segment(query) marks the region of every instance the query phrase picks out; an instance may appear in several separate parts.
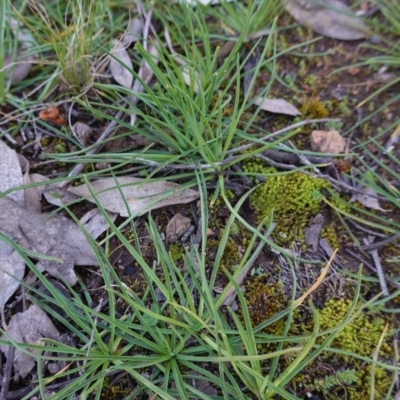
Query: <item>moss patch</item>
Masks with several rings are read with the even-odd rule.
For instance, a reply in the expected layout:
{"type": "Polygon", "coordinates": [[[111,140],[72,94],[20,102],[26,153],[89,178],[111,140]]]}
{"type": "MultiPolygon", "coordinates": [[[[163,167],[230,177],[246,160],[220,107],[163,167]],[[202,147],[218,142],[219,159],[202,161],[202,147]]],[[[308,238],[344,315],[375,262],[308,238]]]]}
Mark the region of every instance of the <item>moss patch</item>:
{"type": "Polygon", "coordinates": [[[262,174],[265,180],[251,195],[251,203],[258,214],[260,220],[267,218],[267,223],[269,223],[269,217],[273,213],[273,221],[277,224],[272,235],[275,241],[281,245],[290,245],[294,240],[304,243],[304,231],[307,224],[311,217],[316,215],[320,211],[322,200],[321,190],[330,186],[324,179],[314,178],[299,172],[282,175],[276,175],[278,171],[275,168],[266,166],[261,160],[251,160],[245,164],[243,169],[247,172],[262,174]]]}

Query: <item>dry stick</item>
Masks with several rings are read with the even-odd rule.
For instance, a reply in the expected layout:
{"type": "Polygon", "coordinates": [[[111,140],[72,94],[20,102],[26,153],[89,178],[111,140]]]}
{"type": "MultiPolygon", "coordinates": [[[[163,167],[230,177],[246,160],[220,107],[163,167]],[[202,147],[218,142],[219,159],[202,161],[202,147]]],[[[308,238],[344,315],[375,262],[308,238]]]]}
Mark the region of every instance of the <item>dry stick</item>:
{"type": "Polygon", "coordinates": [[[11,378],[12,374],[12,367],[14,360],[15,347],[13,346],[9,346],[7,353],[7,360],[5,369],[3,375],[1,385],[2,386],[0,394],[0,400],[6,400],[7,398],[8,391],[11,378]]]}
{"type": "Polygon", "coordinates": [[[358,229],[362,231],[371,235],[383,238],[388,238],[388,235],[373,231],[362,226],[351,219],[345,219],[358,229]]]}
{"type": "Polygon", "coordinates": [[[287,170],[293,170],[298,168],[297,166],[293,165],[283,164],[272,160],[265,156],[261,154],[260,154],[253,156],[256,158],[258,158],[264,161],[273,167],[282,169],[287,170]]]}
{"type": "MultiPolygon", "coordinates": [[[[236,284],[240,287],[253,265],[258,256],[266,243],[264,242],[260,243],[258,247],[252,255],[252,256],[246,264],[244,268],[241,272],[236,280],[236,284]]],[[[222,302],[221,301],[221,306],[224,305],[228,306],[231,305],[235,298],[237,294],[235,286],[232,286],[227,292],[222,302]]]]}
{"type": "MultiPolygon", "coordinates": [[[[300,160],[301,162],[300,154],[296,154],[282,151],[278,150],[273,150],[269,149],[262,152],[264,156],[274,159],[275,161],[279,161],[286,162],[294,164],[300,160]]],[[[306,157],[308,161],[314,164],[330,165],[334,163],[333,157],[328,157],[316,156],[306,155],[302,154],[302,156],[306,157]]]]}
{"type": "Polygon", "coordinates": [[[374,250],[378,249],[383,246],[391,243],[396,240],[400,238],[400,232],[396,234],[379,242],[374,243],[370,244],[365,244],[367,245],[360,246],[360,249],[365,251],[365,250],[369,251],[370,250],[374,250]]]}
{"type": "MultiPolygon", "coordinates": [[[[364,265],[368,268],[369,268],[371,272],[375,273],[377,272],[376,268],[361,256],[358,254],[349,249],[345,249],[346,252],[358,260],[364,265]]],[[[392,285],[398,289],[400,289],[400,283],[389,277],[386,277],[386,278],[392,285]]]]}
{"type": "MultiPolygon", "coordinates": [[[[271,133],[262,138],[259,139],[259,141],[266,141],[275,137],[281,134],[300,127],[311,124],[315,123],[328,122],[332,121],[335,122],[340,122],[340,119],[313,119],[309,120],[306,120],[292,125],[284,128],[273,133],[271,133]]],[[[250,148],[256,144],[259,144],[257,143],[248,143],[250,144],[240,146],[230,150],[226,152],[226,154],[237,153],[250,148]]]]}
{"type": "MultiPolygon", "coordinates": [[[[372,250],[368,252],[371,256],[373,260],[376,267],[377,273],[380,283],[382,291],[382,292],[385,296],[389,296],[389,292],[387,286],[384,273],[383,270],[378,253],[379,252],[375,249],[372,250]]],[[[363,240],[364,244],[368,246],[370,245],[369,241],[365,238],[363,240]]]]}

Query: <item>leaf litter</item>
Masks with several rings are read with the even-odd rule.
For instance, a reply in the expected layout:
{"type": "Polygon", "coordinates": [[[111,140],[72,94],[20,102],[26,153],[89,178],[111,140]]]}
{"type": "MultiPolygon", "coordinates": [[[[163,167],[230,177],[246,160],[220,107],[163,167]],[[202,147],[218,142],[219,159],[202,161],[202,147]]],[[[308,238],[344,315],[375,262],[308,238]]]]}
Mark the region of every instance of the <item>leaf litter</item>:
{"type": "Polygon", "coordinates": [[[288,11],[296,21],[303,25],[307,25],[314,31],[322,35],[342,40],[351,40],[349,41],[364,39],[367,35],[367,28],[364,22],[353,14],[350,8],[345,5],[342,1],[336,0],[325,0],[321,2],[310,0],[290,0],[286,7],[286,11],[288,11]]]}
{"type": "MultiPolygon", "coordinates": [[[[23,343],[27,344],[44,345],[43,339],[49,339],[58,340],[60,336],[59,332],[45,312],[38,305],[31,305],[26,311],[15,314],[11,319],[7,332],[0,337],[0,340],[8,340],[10,339],[16,343],[23,343]]],[[[31,349],[32,356],[17,348],[15,351],[13,363],[15,372],[24,378],[29,374],[36,365],[35,358],[35,350],[31,349]]],[[[9,346],[5,345],[0,345],[1,350],[6,354],[9,346]]]]}
{"type": "Polygon", "coordinates": [[[112,76],[117,83],[124,87],[129,89],[132,87],[133,79],[133,75],[131,71],[133,70],[133,66],[130,55],[126,49],[126,47],[120,40],[115,40],[113,43],[113,47],[110,53],[110,69],[112,76]]]}
{"type": "Polygon", "coordinates": [[[7,197],[0,198],[0,228],[8,237],[13,239],[18,244],[34,252],[42,255],[55,257],[62,262],[58,262],[51,260],[40,260],[38,265],[42,266],[46,270],[52,275],[57,278],[63,277],[70,285],[74,285],[77,279],[74,270],[74,265],[98,265],[98,261],[96,257],[93,249],[82,231],[78,226],[63,215],[55,215],[48,219],[48,213],[38,214],[28,211],[7,197]]]}
{"type": "Polygon", "coordinates": [[[123,217],[134,215],[140,216],[154,209],[176,204],[183,204],[191,202],[197,199],[200,195],[197,191],[190,189],[184,189],[178,184],[167,181],[149,182],[145,179],[130,177],[120,177],[116,178],[105,178],[89,183],[90,187],[86,184],[68,188],[68,191],[76,195],[83,197],[89,201],[95,202],[93,197],[91,191],[96,195],[96,199],[104,209],[118,214],[123,217]]]}

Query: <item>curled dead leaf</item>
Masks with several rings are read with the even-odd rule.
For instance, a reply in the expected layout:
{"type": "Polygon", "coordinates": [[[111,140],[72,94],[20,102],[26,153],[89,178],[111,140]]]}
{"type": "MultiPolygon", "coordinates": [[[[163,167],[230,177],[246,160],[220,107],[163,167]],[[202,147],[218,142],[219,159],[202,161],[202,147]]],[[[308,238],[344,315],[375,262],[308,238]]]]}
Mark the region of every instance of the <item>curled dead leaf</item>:
{"type": "Polygon", "coordinates": [[[44,121],[53,123],[57,125],[64,125],[66,121],[65,121],[64,117],[60,114],[60,112],[58,108],[54,106],[52,106],[48,108],[40,111],[39,114],[39,118],[43,120],[44,121]]]}

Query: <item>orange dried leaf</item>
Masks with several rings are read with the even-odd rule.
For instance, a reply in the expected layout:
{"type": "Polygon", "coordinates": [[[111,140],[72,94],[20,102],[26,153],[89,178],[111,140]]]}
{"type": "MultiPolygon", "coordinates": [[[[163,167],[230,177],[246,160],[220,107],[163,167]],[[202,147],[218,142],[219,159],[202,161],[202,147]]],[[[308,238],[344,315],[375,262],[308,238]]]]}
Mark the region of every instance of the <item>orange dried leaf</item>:
{"type": "Polygon", "coordinates": [[[53,123],[57,125],[61,125],[65,124],[65,120],[63,116],[61,115],[59,110],[57,107],[53,106],[43,110],[39,112],[39,118],[45,121],[53,123]]]}

